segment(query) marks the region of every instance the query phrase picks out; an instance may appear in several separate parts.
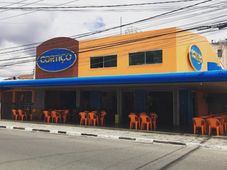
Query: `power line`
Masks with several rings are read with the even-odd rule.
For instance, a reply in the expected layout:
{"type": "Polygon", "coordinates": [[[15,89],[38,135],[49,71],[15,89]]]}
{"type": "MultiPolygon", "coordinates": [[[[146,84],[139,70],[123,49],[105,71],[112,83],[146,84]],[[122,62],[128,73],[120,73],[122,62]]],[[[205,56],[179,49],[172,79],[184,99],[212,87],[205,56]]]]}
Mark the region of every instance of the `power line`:
{"type": "MultiPolygon", "coordinates": [[[[17,17],[26,15],[39,11],[39,9],[35,9],[29,12],[15,15],[7,17],[1,18],[0,17],[0,21],[3,20],[9,19],[17,17]]],[[[56,5],[57,6],[65,5],[71,3],[76,2],[74,1],[79,1],[77,0],[71,0],[73,1],[68,1],[68,2],[56,5]]],[[[44,0],[39,0],[42,1],[44,0]]]]}
{"type": "MultiPolygon", "coordinates": [[[[3,6],[0,7],[0,10],[2,8],[6,8],[13,5],[27,1],[29,0],[20,0],[22,1],[12,2],[7,5],[3,6]]],[[[8,9],[6,9],[1,11],[0,12],[1,13],[2,13],[6,11],[8,11],[8,9]]]]}
{"type": "Polygon", "coordinates": [[[109,8],[124,7],[141,6],[153,5],[160,4],[168,4],[177,3],[186,2],[199,1],[197,0],[176,0],[172,1],[163,1],[159,2],[143,3],[124,4],[106,5],[99,5],[81,6],[44,6],[26,7],[10,7],[4,6],[6,7],[0,7],[0,9],[18,10],[38,10],[40,11],[45,10],[62,9],[78,9],[95,8],[109,8]]]}
{"type": "MultiPolygon", "coordinates": [[[[100,31],[90,32],[85,33],[72,36],[70,37],[73,38],[80,38],[89,36],[105,32],[112,30],[118,29],[120,27],[124,27],[139,23],[151,20],[152,19],[158,18],[164,16],[169,15],[173,13],[177,12],[190,8],[203,4],[208,3],[206,2],[210,2],[213,0],[206,0],[204,1],[190,5],[173,10],[166,12],[150,17],[139,20],[132,22],[124,24],[120,26],[116,26],[101,30],[100,31]]],[[[19,49],[17,50],[13,50],[4,52],[0,52],[0,54],[5,54],[14,52],[23,51],[24,49],[19,49]]],[[[34,49],[36,47],[29,47],[25,49],[34,49]]],[[[31,44],[28,44],[24,46],[31,46],[31,44]]],[[[5,51],[4,49],[0,49],[0,51],[5,51]]],[[[34,44],[39,44],[37,43],[31,43],[34,44]]],[[[11,49],[14,47],[10,48],[11,49]]]]}
{"type": "MultiPolygon", "coordinates": [[[[227,24],[227,23],[220,23],[218,24],[206,26],[193,27],[185,30],[181,30],[168,33],[164,33],[156,35],[148,36],[131,40],[123,40],[116,42],[112,42],[108,44],[94,46],[85,48],[86,49],[80,49],[82,50],[78,52],[81,53],[92,51],[103,49],[110,48],[116,46],[118,46],[133,43],[140,41],[148,40],[165,36],[173,34],[175,34],[188,31],[197,30],[197,29],[202,30],[206,30],[212,28],[218,28],[219,25],[223,25],[227,24]]],[[[21,57],[17,59],[20,59],[33,58],[36,56],[27,56],[25,57],[21,57]]],[[[4,59],[0,60],[1,61],[6,61],[15,60],[15,58],[11,58],[13,59],[4,59]]],[[[186,36],[188,36],[187,34],[186,36]]],[[[158,40],[160,40],[159,38],[158,40]]]]}

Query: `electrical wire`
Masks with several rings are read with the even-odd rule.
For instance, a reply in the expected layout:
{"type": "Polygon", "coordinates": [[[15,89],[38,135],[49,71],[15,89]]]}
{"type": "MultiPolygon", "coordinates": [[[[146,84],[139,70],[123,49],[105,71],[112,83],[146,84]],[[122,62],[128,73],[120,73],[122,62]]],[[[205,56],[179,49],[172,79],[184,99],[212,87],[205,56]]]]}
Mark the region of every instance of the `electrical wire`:
{"type": "MultiPolygon", "coordinates": [[[[93,35],[98,34],[112,30],[113,30],[124,27],[139,23],[147,21],[164,16],[166,16],[176,12],[182,11],[186,9],[194,7],[199,5],[204,4],[208,2],[210,2],[213,0],[206,0],[204,1],[190,5],[173,10],[166,12],[150,17],[139,20],[125,24],[124,24],[120,26],[116,26],[101,30],[93,32],[89,32],[72,36],[69,38],[80,38],[89,36],[93,35]]],[[[5,52],[0,52],[0,54],[5,54],[14,52],[23,51],[25,50],[23,49],[19,49],[17,50],[13,50],[5,52]]],[[[36,47],[27,47],[26,50],[30,49],[34,49],[36,47]]],[[[30,46],[32,44],[27,44],[26,46],[30,46]]],[[[0,49],[0,51],[2,51],[5,49],[0,49]]],[[[31,43],[33,44],[35,43],[31,43]]]]}
{"type": "Polygon", "coordinates": [[[124,4],[106,5],[93,5],[87,6],[89,5],[83,6],[44,6],[26,7],[10,7],[6,6],[0,7],[0,9],[18,10],[38,10],[40,11],[60,9],[64,10],[67,9],[78,9],[95,8],[109,8],[124,7],[141,6],[153,5],[162,4],[170,4],[175,3],[186,2],[199,1],[197,0],[176,0],[172,1],[164,1],[158,2],[142,3],[124,4]]]}
{"type": "MultiPolygon", "coordinates": [[[[11,16],[2,18],[0,18],[0,21],[5,20],[7,20],[13,18],[22,16],[26,15],[39,11],[39,9],[34,9],[36,10],[33,10],[29,12],[24,13],[11,16]]],[[[75,1],[79,1],[77,0],[71,0],[73,1],[68,1],[68,2],[56,5],[56,7],[59,6],[64,5],[75,2],[75,1]]],[[[44,0],[39,0],[42,1],[44,0]]]]}

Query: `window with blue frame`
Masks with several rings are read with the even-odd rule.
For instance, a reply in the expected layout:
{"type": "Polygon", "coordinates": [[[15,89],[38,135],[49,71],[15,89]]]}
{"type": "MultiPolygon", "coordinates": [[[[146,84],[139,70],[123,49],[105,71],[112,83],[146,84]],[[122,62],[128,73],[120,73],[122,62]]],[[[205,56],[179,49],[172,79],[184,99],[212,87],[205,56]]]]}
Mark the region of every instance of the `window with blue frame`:
{"type": "Polygon", "coordinates": [[[157,64],[162,63],[162,50],[156,50],[152,51],[147,51],[141,52],[129,53],[129,65],[136,65],[153,64],[157,64]]]}

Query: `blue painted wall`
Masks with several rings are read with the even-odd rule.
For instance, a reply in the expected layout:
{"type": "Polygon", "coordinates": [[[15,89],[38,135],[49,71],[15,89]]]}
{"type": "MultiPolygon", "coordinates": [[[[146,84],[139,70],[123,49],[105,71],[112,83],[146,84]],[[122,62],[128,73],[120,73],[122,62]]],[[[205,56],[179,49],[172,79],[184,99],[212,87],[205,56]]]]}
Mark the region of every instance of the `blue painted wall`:
{"type": "Polygon", "coordinates": [[[220,66],[216,63],[212,62],[208,62],[207,65],[208,71],[221,70],[223,70],[221,66],[220,66]]]}

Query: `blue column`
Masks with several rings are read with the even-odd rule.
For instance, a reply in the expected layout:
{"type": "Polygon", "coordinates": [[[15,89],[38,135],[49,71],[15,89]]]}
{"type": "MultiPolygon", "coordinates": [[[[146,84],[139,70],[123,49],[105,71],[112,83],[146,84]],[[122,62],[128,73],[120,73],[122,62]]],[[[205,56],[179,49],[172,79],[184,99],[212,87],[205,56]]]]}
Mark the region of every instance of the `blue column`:
{"type": "Polygon", "coordinates": [[[146,111],[145,104],[146,91],[144,90],[135,90],[134,97],[134,108],[137,113],[138,113],[146,111]]]}
{"type": "Polygon", "coordinates": [[[181,91],[180,89],[180,101],[179,99],[180,103],[180,123],[182,127],[188,126],[192,125],[193,109],[192,93],[191,90],[186,89],[182,89],[181,91]]]}
{"type": "Polygon", "coordinates": [[[95,91],[91,91],[90,94],[90,105],[92,108],[96,108],[96,109],[100,108],[101,102],[101,92],[95,91]]]}

